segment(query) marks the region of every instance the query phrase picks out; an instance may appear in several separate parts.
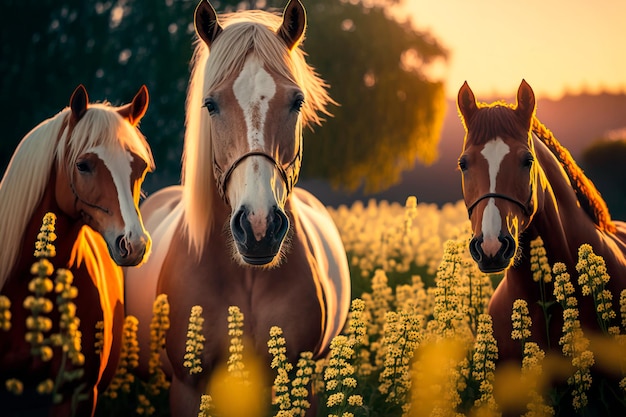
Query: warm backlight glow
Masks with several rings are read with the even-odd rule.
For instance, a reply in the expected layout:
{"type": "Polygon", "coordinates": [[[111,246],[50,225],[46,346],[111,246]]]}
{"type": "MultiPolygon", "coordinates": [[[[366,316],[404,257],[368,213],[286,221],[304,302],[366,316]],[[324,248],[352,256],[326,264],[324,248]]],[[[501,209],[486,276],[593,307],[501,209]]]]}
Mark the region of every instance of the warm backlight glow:
{"type": "Polygon", "coordinates": [[[400,16],[408,16],[419,30],[427,30],[450,51],[448,66],[433,72],[446,82],[446,95],[451,98],[455,97],[462,83],[467,80],[476,94],[481,97],[498,97],[515,92],[522,78],[526,79],[539,97],[557,99],[565,93],[600,92],[626,93],[626,25],[624,21],[626,14],[626,2],[622,0],[608,0],[601,3],[558,0],[554,1],[448,0],[439,1],[425,0],[405,0],[400,16]]]}

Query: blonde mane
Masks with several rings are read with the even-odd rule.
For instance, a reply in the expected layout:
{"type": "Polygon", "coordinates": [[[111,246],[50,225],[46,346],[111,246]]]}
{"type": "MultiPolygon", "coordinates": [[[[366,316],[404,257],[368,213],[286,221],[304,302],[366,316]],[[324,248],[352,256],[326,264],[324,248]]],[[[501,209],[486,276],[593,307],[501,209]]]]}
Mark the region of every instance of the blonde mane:
{"type": "Polygon", "coordinates": [[[200,40],[196,40],[186,104],[186,125],[182,175],[183,191],[183,199],[185,207],[184,227],[189,238],[189,245],[197,254],[201,253],[207,236],[214,226],[211,214],[212,199],[215,182],[212,165],[213,161],[211,139],[211,123],[207,111],[202,109],[204,99],[211,91],[228,77],[241,71],[246,58],[251,54],[255,54],[270,72],[274,72],[294,82],[302,89],[305,99],[301,112],[300,123],[306,125],[320,124],[323,120],[319,113],[330,115],[326,107],[333,102],[327,91],[328,86],[306,62],[306,54],[297,46],[290,53],[276,33],[282,22],[282,18],[278,15],[262,11],[253,10],[220,15],[220,23],[224,29],[213,45],[210,53],[205,43],[200,40]]]}
{"type": "Polygon", "coordinates": [[[153,170],[154,164],[149,146],[141,133],[118,114],[112,106],[107,103],[89,104],[88,110],[76,125],[68,139],[68,122],[71,110],[67,107],[56,115],[42,122],[28,133],[22,140],[14,153],[0,184],[0,240],[3,244],[0,254],[0,288],[2,288],[15,261],[24,231],[48,184],[55,159],[57,163],[57,171],[62,165],[73,166],[78,156],[90,148],[100,145],[122,147],[138,154],[153,170]]]}

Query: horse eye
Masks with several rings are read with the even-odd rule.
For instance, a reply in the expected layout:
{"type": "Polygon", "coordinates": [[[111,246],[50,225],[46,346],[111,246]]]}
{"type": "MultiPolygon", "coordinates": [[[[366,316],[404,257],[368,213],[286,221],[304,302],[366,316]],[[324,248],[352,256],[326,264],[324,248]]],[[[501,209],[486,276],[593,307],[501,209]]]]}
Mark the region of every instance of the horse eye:
{"type": "Polygon", "coordinates": [[[299,112],[301,109],[304,103],[304,96],[300,94],[298,94],[295,98],[292,107],[292,111],[297,112],[299,112]]]}
{"type": "Polygon", "coordinates": [[[461,171],[466,171],[467,169],[467,162],[465,158],[463,157],[461,157],[458,162],[458,166],[461,171]]]}
{"type": "Polygon", "coordinates": [[[87,173],[91,172],[91,168],[89,163],[85,161],[78,161],[76,164],[77,170],[80,172],[87,173]]]}
{"type": "Polygon", "coordinates": [[[218,109],[217,105],[213,99],[211,98],[207,98],[204,103],[204,107],[206,107],[210,115],[213,115],[218,113],[218,109]]]}
{"type": "Polygon", "coordinates": [[[526,155],[523,161],[523,166],[527,168],[532,166],[532,165],[534,161],[534,157],[530,154],[526,155]]]}

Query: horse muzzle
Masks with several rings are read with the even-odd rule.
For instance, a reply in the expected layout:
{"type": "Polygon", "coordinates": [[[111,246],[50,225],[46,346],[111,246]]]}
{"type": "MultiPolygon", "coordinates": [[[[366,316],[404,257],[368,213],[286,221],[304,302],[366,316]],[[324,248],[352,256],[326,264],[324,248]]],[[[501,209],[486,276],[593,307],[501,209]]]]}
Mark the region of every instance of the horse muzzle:
{"type": "Polygon", "coordinates": [[[136,266],[143,262],[146,255],[149,251],[151,242],[150,238],[147,234],[143,233],[136,235],[131,232],[117,236],[111,245],[107,239],[107,246],[111,257],[118,266],[136,266]]]}
{"type": "Polygon", "coordinates": [[[517,250],[517,246],[515,240],[510,236],[499,236],[496,242],[485,242],[482,235],[481,236],[472,238],[469,244],[469,250],[472,257],[477,264],[480,270],[484,273],[498,273],[508,268],[517,250]]]}
{"type": "Polygon", "coordinates": [[[247,207],[243,206],[231,217],[230,227],[237,251],[245,263],[254,266],[262,266],[270,264],[274,261],[279,254],[284,240],[290,225],[288,218],[282,210],[275,206],[271,209],[267,215],[261,216],[251,213],[247,207]]]}

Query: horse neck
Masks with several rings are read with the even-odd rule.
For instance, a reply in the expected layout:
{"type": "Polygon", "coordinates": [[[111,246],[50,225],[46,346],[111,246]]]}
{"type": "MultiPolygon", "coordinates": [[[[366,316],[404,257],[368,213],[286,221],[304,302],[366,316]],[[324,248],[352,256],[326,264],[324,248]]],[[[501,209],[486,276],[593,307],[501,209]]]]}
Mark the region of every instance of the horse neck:
{"type": "Polygon", "coordinates": [[[565,263],[569,269],[575,266],[577,259],[577,251],[579,246],[584,243],[598,243],[599,234],[593,222],[581,207],[567,175],[558,161],[549,149],[539,140],[535,140],[535,148],[539,165],[536,184],[538,197],[538,208],[524,237],[525,258],[530,256],[530,241],[540,235],[544,242],[550,263],[559,262],[565,263]]]}

